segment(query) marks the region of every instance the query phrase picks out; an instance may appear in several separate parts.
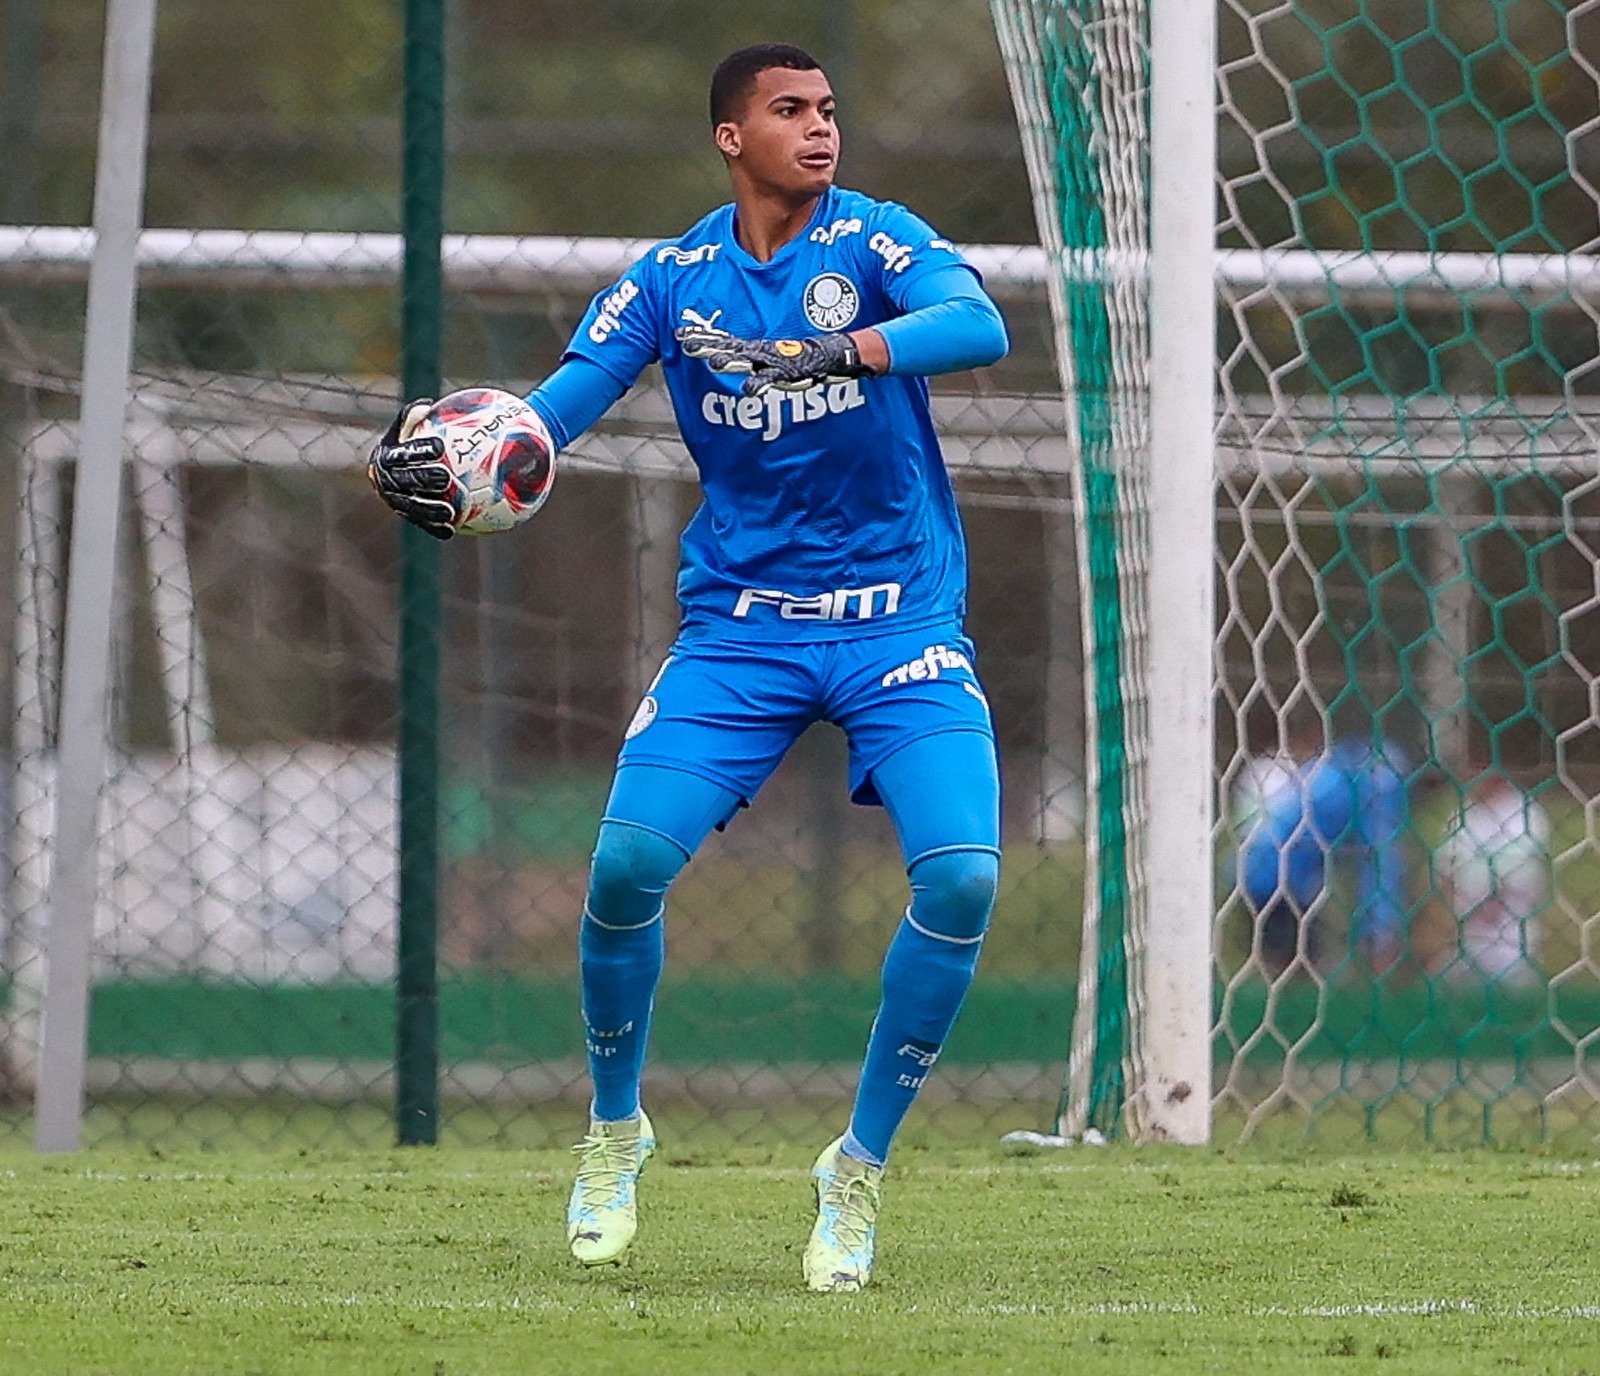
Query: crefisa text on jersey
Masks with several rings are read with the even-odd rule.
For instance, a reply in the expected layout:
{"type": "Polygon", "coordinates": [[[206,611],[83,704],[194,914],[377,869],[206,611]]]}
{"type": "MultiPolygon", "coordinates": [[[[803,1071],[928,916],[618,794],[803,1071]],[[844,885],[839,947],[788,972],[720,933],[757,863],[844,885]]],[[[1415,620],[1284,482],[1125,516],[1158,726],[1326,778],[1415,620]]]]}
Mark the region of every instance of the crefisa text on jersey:
{"type": "Polygon", "coordinates": [[[799,391],[769,390],[760,396],[748,397],[717,391],[707,392],[702,399],[701,414],[709,423],[760,432],[763,440],[772,441],[781,436],[786,425],[813,421],[830,414],[839,414],[866,404],[858,379],[816,385],[799,391]]]}
{"type": "Polygon", "coordinates": [[[602,302],[597,315],[588,331],[589,338],[596,344],[603,344],[612,332],[620,327],[620,317],[629,304],[640,295],[640,286],[632,279],[624,279],[617,286],[602,302]]]}

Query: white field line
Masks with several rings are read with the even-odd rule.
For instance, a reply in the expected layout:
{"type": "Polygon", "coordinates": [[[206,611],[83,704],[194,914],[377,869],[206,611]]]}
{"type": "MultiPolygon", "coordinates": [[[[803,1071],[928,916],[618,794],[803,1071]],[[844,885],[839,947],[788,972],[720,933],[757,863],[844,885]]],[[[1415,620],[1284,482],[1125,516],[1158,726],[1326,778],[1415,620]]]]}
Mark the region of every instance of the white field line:
{"type": "MultiPolygon", "coordinates": [[[[1462,1299],[1370,1304],[1211,1306],[1180,1302],[1143,1301],[1082,1304],[1027,1304],[907,1305],[903,1314],[1079,1319],[1099,1317],[1166,1315],[1228,1319],[1249,1318],[1448,1318],[1453,1316],[1511,1322],[1600,1321],[1600,1304],[1546,1305],[1503,1305],[1462,1299]]],[[[577,1314],[595,1312],[596,1303],[517,1295],[471,1299],[433,1297],[402,1301],[379,1294],[345,1293],[311,1297],[266,1297],[244,1292],[228,1295],[221,1307],[234,1310],[295,1309],[370,1309],[396,1312],[577,1314]]],[[[697,1301],[685,1307],[688,1313],[748,1312],[747,1301],[697,1301]]],[[[616,1296],[620,1308],[632,1309],[652,1296],[616,1296]]],[[[781,1301],[789,1292],[774,1294],[781,1301]]]]}
{"type": "MultiPolygon", "coordinates": [[[[965,1317],[1054,1317],[1067,1319],[1114,1316],[1163,1315],[1227,1318],[1447,1318],[1453,1316],[1518,1322],[1589,1321],[1600,1319],[1600,1304],[1550,1305],[1502,1305],[1462,1299],[1443,1299],[1393,1303],[1286,1306],[1211,1306],[1174,1302],[1113,1302],[1093,1304],[977,1304],[954,1306],[909,1304],[903,1313],[956,1314],[965,1317]]],[[[385,1297],[350,1293],[310,1299],[268,1300],[255,1295],[230,1297],[229,1308],[272,1308],[286,1303],[295,1308],[372,1308],[437,1312],[590,1313],[595,1305],[545,1298],[516,1296],[464,1300],[436,1297],[402,1303],[385,1297]]],[[[746,1311],[744,1302],[697,1302],[687,1307],[692,1312],[746,1311]]],[[[639,1297],[618,1298],[626,1308],[634,1307],[639,1297]]]]}
{"type": "MultiPolygon", "coordinates": [[[[1129,1160],[1109,1166],[1103,1156],[1088,1156],[1071,1162],[1053,1154],[1021,1153],[1002,1162],[969,1165],[907,1164],[903,1177],[959,1176],[979,1179],[1014,1176],[1025,1171],[1032,1176],[1107,1173],[1150,1175],[1183,1171],[1182,1161],[1129,1160]]],[[[91,1181],[197,1182],[248,1179],[292,1181],[328,1181],[328,1171],[312,1166],[276,1167],[266,1151],[247,1164],[219,1165],[210,1171],[183,1164],[164,1169],[156,1165],[127,1169],[88,1165],[73,1173],[76,1178],[91,1181]]],[[[423,1168],[380,1166],[345,1172],[342,1160],[339,1184],[350,1185],[365,1180],[399,1180],[413,1178],[431,1185],[499,1179],[545,1179],[553,1173],[550,1168],[527,1167],[519,1170],[455,1166],[434,1157],[438,1164],[423,1168]]],[[[1367,1174],[1378,1179],[1386,1168],[1399,1168],[1403,1163],[1376,1156],[1371,1158],[1333,1158],[1315,1163],[1318,1169],[1367,1174]]],[[[1600,1160],[1528,1161],[1528,1177],[1561,1177],[1600,1172],[1600,1160]]],[[[809,1175],[809,1166],[739,1165],[714,1168],[742,1178],[791,1179],[809,1175]]],[[[1232,1168],[1251,1174],[1290,1178],[1296,1163],[1287,1161],[1236,1162],[1232,1168]]],[[[1453,1161],[1446,1157],[1436,1169],[1471,1172],[1470,1158],[1453,1161]]],[[[19,1180],[25,1173],[13,1167],[0,1167],[0,1180],[19,1180]]],[[[1204,1187],[1203,1174],[1182,1181],[1187,1187],[1204,1187]]],[[[466,1148],[494,1154],[513,1154],[509,1148],[466,1148]]]]}

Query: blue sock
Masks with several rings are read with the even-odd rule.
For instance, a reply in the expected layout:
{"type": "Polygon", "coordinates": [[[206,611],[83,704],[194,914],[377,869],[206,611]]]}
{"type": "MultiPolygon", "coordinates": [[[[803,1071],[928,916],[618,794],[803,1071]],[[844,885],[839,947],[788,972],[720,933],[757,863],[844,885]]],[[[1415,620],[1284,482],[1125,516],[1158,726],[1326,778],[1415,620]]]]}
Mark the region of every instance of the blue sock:
{"type": "Polygon", "coordinates": [[[640,1107],[639,1092],[655,989],[664,963],[664,923],[660,916],[641,927],[604,928],[585,910],[580,932],[580,968],[586,1051],[594,1092],[592,1115],[597,1120],[614,1121],[636,1117],[640,1107]]]}
{"type": "Polygon", "coordinates": [[[639,1092],[654,996],[664,962],[664,894],[687,857],[674,841],[642,828],[608,822],[603,823],[593,862],[579,940],[580,976],[587,1057],[594,1091],[592,1114],[599,1121],[615,1121],[635,1117],[639,1111],[639,1092]]]}
{"type": "Polygon", "coordinates": [[[933,857],[912,867],[913,902],[891,942],[883,965],[881,1004],[871,1032],[844,1149],[847,1154],[874,1165],[885,1165],[896,1132],[936,1060],[972,981],[992,904],[998,869],[997,858],[989,852],[959,851],[933,857]]]}

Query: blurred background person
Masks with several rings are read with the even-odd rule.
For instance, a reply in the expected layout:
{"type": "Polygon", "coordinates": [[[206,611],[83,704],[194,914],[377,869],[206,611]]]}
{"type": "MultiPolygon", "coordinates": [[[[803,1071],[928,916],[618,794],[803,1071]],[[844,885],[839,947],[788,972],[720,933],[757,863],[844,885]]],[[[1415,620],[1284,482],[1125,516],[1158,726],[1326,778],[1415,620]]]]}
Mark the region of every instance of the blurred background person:
{"type": "Polygon", "coordinates": [[[1354,901],[1350,924],[1351,939],[1375,972],[1385,972],[1403,952],[1409,876],[1404,844],[1409,818],[1405,754],[1390,741],[1375,748],[1363,741],[1345,740],[1325,749],[1298,747],[1289,759],[1267,756],[1248,771],[1246,806],[1255,810],[1241,831],[1237,863],[1237,884],[1255,919],[1253,950],[1269,977],[1277,978],[1298,960],[1315,969],[1322,958],[1321,910],[1338,862],[1353,869],[1354,901]]]}
{"type": "Polygon", "coordinates": [[[1480,975],[1486,979],[1528,983],[1539,978],[1540,915],[1550,898],[1549,849],[1552,829],[1548,812],[1537,800],[1504,775],[1484,771],[1462,799],[1451,826],[1436,851],[1437,869],[1457,921],[1459,945],[1445,972],[1460,975],[1480,975]]]}

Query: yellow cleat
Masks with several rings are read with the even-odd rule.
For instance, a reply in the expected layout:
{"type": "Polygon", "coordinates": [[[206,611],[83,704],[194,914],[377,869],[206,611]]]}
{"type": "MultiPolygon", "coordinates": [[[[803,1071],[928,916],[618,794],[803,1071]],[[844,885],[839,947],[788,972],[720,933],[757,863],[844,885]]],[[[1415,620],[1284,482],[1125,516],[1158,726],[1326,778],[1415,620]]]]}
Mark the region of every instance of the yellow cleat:
{"type": "Polygon", "coordinates": [[[656,1139],[649,1119],[642,1109],[637,1118],[618,1122],[592,1122],[584,1140],[573,1148],[580,1158],[567,1212],[567,1236],[573,1256],[584,1265],[601,1265],[619,1261],[637,1232],[636,1182],[655,1149],[656,1139]]]}
{"type": "Polygon", "coordinates": [[[855,1292],[867,1285],[873,1264],[875,1224],[881,1196],[883,1169],[857,1160],[841,1152],[842,1137],[823,1150],[812,1170],[818,1200],[818,1215],[802,1260],[807,1287],[817,1292],[855,1292]]]}

